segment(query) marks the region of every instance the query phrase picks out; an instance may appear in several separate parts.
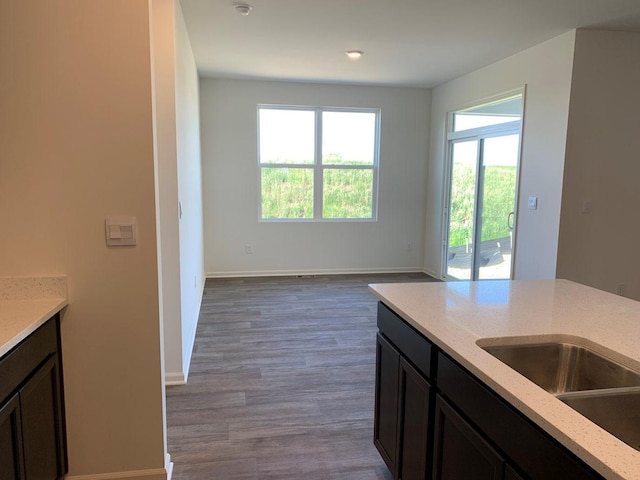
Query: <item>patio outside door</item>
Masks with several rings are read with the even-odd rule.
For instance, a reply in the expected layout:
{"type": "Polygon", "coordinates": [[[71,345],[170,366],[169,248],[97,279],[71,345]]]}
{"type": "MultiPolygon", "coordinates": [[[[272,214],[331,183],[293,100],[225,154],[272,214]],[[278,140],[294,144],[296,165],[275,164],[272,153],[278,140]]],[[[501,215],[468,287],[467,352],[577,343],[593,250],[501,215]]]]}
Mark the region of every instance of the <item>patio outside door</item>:
{"type": "Polygon", "coordinates": [[[512,279],[513,251],[520,143],[520,116],[517,121],[471,129],[451,134],[449,142],[449,167],[450,181],[449,188],[448,225],[446,245],[446,278],[453,280],[512,279]]]}

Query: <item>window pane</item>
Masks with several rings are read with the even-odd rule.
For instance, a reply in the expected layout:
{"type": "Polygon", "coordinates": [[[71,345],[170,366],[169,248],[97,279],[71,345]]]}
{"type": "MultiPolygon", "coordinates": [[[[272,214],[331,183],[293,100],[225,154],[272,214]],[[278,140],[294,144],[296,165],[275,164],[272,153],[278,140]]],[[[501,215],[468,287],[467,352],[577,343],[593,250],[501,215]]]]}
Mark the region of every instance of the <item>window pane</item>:
{"type": "Polygon", "coordinates": [[[315,151],[315,112],[311,111],[299,110],[269,109],[259,108],[259,125],[260,163],[313,164],[315,151]]]}
{"type": "Polygon", "coordinates": [[[513,220],[515,209],[515,194],[517,182],[517,168],[520,136],[516,134],[488,138],[484,140],[482,158],[483,180],[482,184],[480,220],[481,240],[479,256],[476,260],[479,264],[478,279],[509,279],[511,275],[511,248],[512,244],[513,220]]]}
{"type": "Polygon", "coordinates": [[[473,230],[475,214],[475,197],[478,151],[478,140],[458,142],[452,144],[452,162],[450,202],[448,244],[447,271],[448,275],[461,280],[472,280],[472,261],[474,234],[473,230]]]}
{"type": "Polygon", "coordinates": [[[376,112],[335,112],[330,111],[322,113],[322,164],[345,165],[374,165],[376,121],[376,112]]]}
{"type": "Polygon", "coordinates": [[[313,218],[313,168],[261,168],[261,177],[262,219],[273,218],[292,219],[299,218],[313,218]]]}
{"type": "Polygon", "coordinates": [[[494,125],[511,122],[519,120],[520,117],[516,116],[508,116],[468,114],[456,113],[454,116],[454,131],[458,131],[494,125]]]}
{"type": "Polygon", "coordinates": [[[453,131],[456,132],[476,128],[506,123],[520,120],[522,113],[523,95],[516,95],[516,96],[500,100],[495,102],[466,109],[454,113],[454,122],[453,131]]]}
{"type": "Polygon", "coordinates": [[[324,190],[323,195],[323,218],[372,218],[372,199],[373,169],[325,169],[323,173],[324,190]]]}

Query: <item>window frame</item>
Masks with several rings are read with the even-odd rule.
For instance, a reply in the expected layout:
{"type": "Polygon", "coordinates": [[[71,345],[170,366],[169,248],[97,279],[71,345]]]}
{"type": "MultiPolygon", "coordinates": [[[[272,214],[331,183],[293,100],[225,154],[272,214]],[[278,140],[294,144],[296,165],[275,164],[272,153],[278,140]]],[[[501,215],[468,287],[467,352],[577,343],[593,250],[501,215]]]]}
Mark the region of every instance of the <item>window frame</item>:
{"type": "Polygon", "coordinates": [[[257,135],[257,159],[258,199],[258,222],[378,222],[378,195],[380,152],[381,108],[333,107],[286,105],[276,104],[258,104],[256,109],[257,135]],[[312,163],[262,163],[261,159],[260,134],[260,109],[278,110],[307,111],[314,112],[314,158],[312,163]],[[324,112],[367,113],[375,113],[373,163],[364,165],[348,165],[322,164],[322,116],[324,112]],[[313,217],[307,218],[264,218],[262,214],[262,168],[298,168],[311,169],[313,173],[313,217]],[[324,170],[341,170],[371,170],[372,176],[371,217],[363,218],[323,218],[324,170]]]}

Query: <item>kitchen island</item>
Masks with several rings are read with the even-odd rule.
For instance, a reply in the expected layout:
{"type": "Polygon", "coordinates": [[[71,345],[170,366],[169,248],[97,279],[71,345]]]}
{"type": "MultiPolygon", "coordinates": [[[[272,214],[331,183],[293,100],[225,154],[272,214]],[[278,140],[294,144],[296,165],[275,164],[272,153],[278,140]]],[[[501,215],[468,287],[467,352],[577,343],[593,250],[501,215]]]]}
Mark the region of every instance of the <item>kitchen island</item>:
{"type": "MultiPolygon", "coordinates": [[[[576,339],[593,350],[635,370],[640,370],[640,303],[564,280],[543,280],[539,281],[504,281],[386,284],[371,285],[370,289],[384,305],[432,344],[434,352],[424,353],[435,360],[434,351],[440,352],[443,367],[450,360],[465,370],[507,404],[595,472],[607,479],[640,479],[640,452],[615,437],[481,348],[506,342],[527,343],[534,341],[562,341],[576,339]]],[[[519,478],[517,472],[504,474],[504,478],[519,478]]]]}

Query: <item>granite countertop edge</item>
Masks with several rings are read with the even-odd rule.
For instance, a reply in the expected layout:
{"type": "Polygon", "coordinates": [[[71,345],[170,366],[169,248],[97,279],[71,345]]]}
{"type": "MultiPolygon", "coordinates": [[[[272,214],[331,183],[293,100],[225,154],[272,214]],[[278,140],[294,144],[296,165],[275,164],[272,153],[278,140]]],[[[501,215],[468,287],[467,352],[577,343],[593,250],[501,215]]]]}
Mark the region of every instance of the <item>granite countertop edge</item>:
{"type": "Polygon", "coordinates": [[[56,314],[61,311],[68,305],[66,281],[66,276],[61,275],[53,276],[27,277],[0,277],[0,358],[7,354],[16,346],[56,314]]]}

